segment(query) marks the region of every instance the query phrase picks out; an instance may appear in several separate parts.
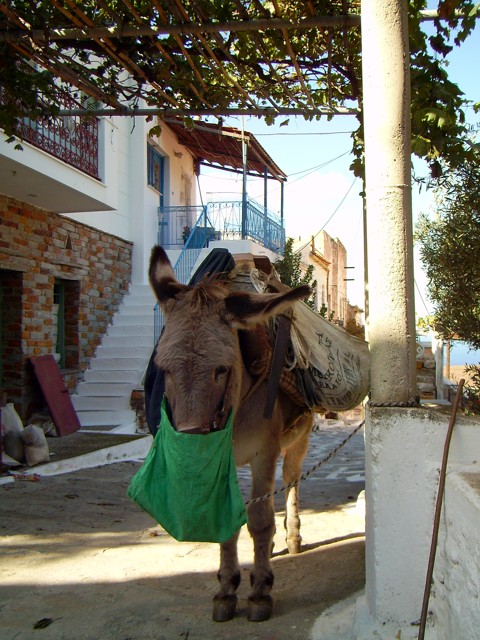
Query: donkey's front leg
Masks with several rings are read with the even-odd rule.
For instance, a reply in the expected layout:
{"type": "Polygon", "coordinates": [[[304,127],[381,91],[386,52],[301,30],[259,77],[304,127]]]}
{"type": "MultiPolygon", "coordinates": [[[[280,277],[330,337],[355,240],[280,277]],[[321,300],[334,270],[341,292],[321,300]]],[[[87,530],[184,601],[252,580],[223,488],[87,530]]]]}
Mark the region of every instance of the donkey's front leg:
{"type": "Polygon", "coordinates": [[[237,599],[236,591],[240,583],[240,572],[238,560],[237,543],[240,530],[227,541],[221,544],[220,549],[220,567],[217,575],[220,585],[220,589],[214,597],[213,612],[212,619],[217,622],[223,622],[233,619],[238,598],[237,599]]]}
{"type": "Polygon", "coordinates": [[[308,450],[310,433],[313,421],[312,416],[308,416],[302,419],[301,424],[303,431],[299,429],[299,436],[297,440],[289,446],[285,453],[283,465],[283,478],[285,486],[294,485],[286,490],[286,505],[285,518],[286,540],[288,551],[293,554],[300,552],[302,539],[300,533],[299,500],[300,479],[302,467],[302,462],[308,450]]]}
{"type": "MultiPolygon", "coordinates": [[[[270,561],[273,545],[273,539],[275,531],[274,504],[272,496],[257,502],[251,502],[248,506],[248,527],[254,543],[254,568],[251,574],[251,582],[252,590],[248,600],[247,616],[249,621],[263,621],[270,618],[273,607],[273,602],[270,592],[273,586],[274,577],[270,561]]],[[[260,497],[272,492],[274,487],[274,478],[276,457],[263,462],[259,459],[251,464],[252,474],[252,498],[260,497]]]]}

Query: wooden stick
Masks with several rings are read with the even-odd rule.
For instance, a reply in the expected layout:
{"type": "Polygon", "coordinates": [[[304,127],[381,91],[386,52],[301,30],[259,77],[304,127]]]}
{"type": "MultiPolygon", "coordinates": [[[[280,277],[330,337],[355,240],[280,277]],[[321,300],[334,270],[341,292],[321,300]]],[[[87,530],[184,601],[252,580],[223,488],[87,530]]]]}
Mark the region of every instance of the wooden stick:
{"type": "Polygon", "coordinates": [[[445,443],[437,496],[431,545],[423,601],[418,640],[424,640],[424,638],[430,593],[437,545],[440,520],[445,484],[446,471],[450,444],[456,417],[458,406],[461,400],[463,387],[465,380],[461,379],[458,386],[449,424],[445,443]]]}

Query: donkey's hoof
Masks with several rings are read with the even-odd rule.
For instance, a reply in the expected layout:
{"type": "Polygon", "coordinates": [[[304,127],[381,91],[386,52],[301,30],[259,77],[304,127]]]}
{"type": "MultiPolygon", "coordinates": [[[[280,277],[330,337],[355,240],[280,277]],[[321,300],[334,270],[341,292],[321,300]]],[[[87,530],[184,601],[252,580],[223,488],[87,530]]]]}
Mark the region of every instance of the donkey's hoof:
{"type": "Polygon", "coordinates": [[[287,539],[286,542],[289,554],[297,554],[301,552],[301,543],[302,541],[301,536],[297,538],[287,539]]]}
{"type": "Polygon", "coordinates": [[[247,611],[247,620],[255,622],[261,622],[270,619],[273,608],[273,601],[272,596],[266,595],[254,599],[250,597],[248,600],[247,611]]]}
{"type": "Polygon", "coordinates": [[[236,595],[228,595],[224,596],[214,596],[212,619],[216,622],[225,622],[233,619],[235,614],[236,605],[238,599],[236,595]]]}

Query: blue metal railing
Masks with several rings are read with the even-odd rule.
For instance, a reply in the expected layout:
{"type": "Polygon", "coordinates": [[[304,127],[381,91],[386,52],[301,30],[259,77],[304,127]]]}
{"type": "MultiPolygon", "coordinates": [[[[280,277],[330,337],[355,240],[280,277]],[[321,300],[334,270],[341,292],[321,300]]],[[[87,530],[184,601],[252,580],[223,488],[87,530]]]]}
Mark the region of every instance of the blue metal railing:
{"type": "Polygon", "coordinates": [[[255,201],[247,198],[246,205],[246,214],[242,232],[242,201],[225,201],[208,203],[208,215],[210,219],[221,234],[221,239],[253,239],[272,251],[279,253],[283,252],[285,241],[285,231],[279,218],[272,212],[264,209],[255,201]]]}
{"type": "MultiPolygon", "coordinates": [[[[203,248],[207,246],[212,239],[216,239],[218,234],[209,219],[207,212],[207,206],[196,207],[196,209],[201,209],[201,213],[193,228],[188,235],[183,238],[184,243],[183,248],[178,258],[173,267],[177,280],[185,285],[190,279],[193,268],[203,248]]],[[[164,315],[157,302],[154,309],[154,343],[156,344],[160,335],[164,322],[164,315]]]]}
{"type": "Polygon", "coordinates": [[[207,207],[205,205],[195,225],[186,239],[182,250],[174,266],[174,270],[177,278],[182,284],[186,284],[190,279],[193,268],[203,248],[208,246],[209,242],[214,239],[220,239],[220,236],[209,219],[207,207]]]}
{"type": "MultiPolygon", "coordinates": [[[[263,208],[256,202],[247,198],[244,224],[242,226],[242,201],[211,202],[204,206],[179,206],[159,208],[159,223],[158,242],[165,248],[177,248],[183,245],[182,250],[173,268],[179,282],[186,284],[190,279],[194,267],[203,248],[208,246],[211,240],[253,239],[276,253],[283,253],[285,241],[285,231],[278,217],[273,213],[263,208]],[[196,222],[190,231],[189,222],[196,218],[196,222]]],[[[164,323],[163,314],[157,303],[154,314],[154,340],[156,345],[164,323]]]]}
{"type": "Polygon", "coordinates": [[[185,206],[158,207],[158,243],[166,249],[171,248],[177,248],[184,244],[184,232],[185,228],[190,228],[196,221],[202,217],[205,207],[201,205],[197,206],[185,206]]]}

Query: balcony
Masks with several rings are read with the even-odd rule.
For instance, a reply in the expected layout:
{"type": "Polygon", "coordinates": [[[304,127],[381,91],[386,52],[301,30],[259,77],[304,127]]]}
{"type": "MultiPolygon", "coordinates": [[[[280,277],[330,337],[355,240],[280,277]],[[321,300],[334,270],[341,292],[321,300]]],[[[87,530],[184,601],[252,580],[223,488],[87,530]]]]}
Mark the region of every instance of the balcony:
{"type": "MultiPolygon", "coordinates": [[[[69,116],[52,119],[41,118],[34,120],[23,118],[19,128],[18,135],[23,141],[27,142],[74,167],[94,178],[99,179],[98,147],[99,145],[98,118],[90,117],[69,116]]],[[[61,108],[70,108],[79,107],[71,99],[66,99],[61,108]]]]}
{"type": "MultiPolygon", "coordinates": [[[[5,137],[0,134],[0,175],[1,193],[19,200],[58,213],[85,211],[111,210],[105,187],[100,178],[100,163],[101,131],[99,119],[90,117],[69,116],[49,119],[41,118],[34,120],[23,118],[19,124],[18,137],[23,150],[16,149],[15,143],[7,143],[5,137]]],[[[61,107],[74,106],[66,103],[61,107]]]]}
{"type": "MultiPolygon", "coordinates": [[[[182,206],[160,207],[158,211],[159,217],[158,242],[166,249],[183,249],[174,265],[175,274],[179,281],[185,284],[189,281],[194,266],[203,248],[214,240],[229,240],[250,239],[277,253],[282,253],[285,242],[285,231],[280,219],[273,213],[263,208],[256,202],[247,198],[244,217],[242,201],[213,202],[203,206],[182,206]],[[192,220],[196,220],[192,228],[189,226],[192,220]]],[[[155,345],[159,337],[164,320],[163,313],[157,303],[154,315],[154,337],[155,345]]]]}
{"type": "Polygon", "coordinates": [[[161,245],[168,249],[179,248],[186,244],[184,234],[185,227],[192,227],[188,240],[188,248],[199,248],[205,246],[212,240],[227,240],[250,239],[275,252],[280,253],[284,250],[285,232],[280,219],[272,212],[263,208],[255,201],[247,198],[244,217],[242,201],[233,201],[211,202],[204,206],[190,207],[185,206],[159,207],[159,233],[158,240],[161,245]]]}

